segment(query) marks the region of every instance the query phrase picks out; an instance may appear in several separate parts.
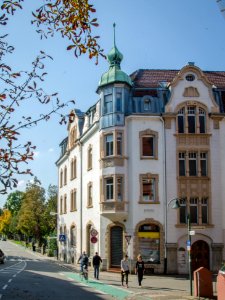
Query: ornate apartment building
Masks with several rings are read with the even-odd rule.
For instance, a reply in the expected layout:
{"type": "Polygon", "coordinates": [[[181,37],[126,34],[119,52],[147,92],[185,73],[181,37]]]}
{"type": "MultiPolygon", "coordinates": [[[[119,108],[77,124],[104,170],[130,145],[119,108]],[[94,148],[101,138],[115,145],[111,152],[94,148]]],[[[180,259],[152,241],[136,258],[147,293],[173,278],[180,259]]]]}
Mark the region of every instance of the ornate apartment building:
{"type": "Polygon", "coordinates": [[[190,221],[192,232],[191,254],[192,258],[192,271],[202,265],[216,272],[225,258],[224,244],[225,240],[225,158],[225,72],[203,71],[190,62],[180,70],[138,70],[129,76],[119,68],[123,57],[115,45],[108,55],[109,70],[102,75],[97,90],[100,100],[84,113],[77,109],[72,110],[67,137],[60,143],[61,155],[57,162],[59,181],[58,214],[59,253],[61,258],[75,263],[80,254],[84,249],[91,257],[97,250],[103,259],[103,269],[119,267],[123,254],[127,252],[133,263],[140,252],[147,267],[153,273],[188,273],[188,252],[191,248],[187,246],[188,235],[187,216],[190,221]],[[175,199],[179,200],[180,208],[175,210],[169,205],[175,199]]]}

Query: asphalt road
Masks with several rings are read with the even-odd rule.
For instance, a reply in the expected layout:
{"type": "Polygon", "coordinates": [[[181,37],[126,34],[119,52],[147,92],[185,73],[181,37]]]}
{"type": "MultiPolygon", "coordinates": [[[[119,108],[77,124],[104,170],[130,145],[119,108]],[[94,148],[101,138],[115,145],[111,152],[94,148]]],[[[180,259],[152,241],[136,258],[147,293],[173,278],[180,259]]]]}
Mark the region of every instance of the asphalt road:
{"type": "Polygon", "coordinates": [[[80,276],[77,274],[71,275],[71,272],[68,272],[57,264],[43,257],[43,258],[36,254],[22,247],[7,241],[0,241],[0,247],[7,257],[5,263],[6,264],[0,264],[0,299],[5,300],[12,300],[10,299],[19,300],[53,300],[77,299],[98,300],[102,299],[109,300],[114,297],[96,289],[91,286],[86,284],[74,276],[80,276]]]}

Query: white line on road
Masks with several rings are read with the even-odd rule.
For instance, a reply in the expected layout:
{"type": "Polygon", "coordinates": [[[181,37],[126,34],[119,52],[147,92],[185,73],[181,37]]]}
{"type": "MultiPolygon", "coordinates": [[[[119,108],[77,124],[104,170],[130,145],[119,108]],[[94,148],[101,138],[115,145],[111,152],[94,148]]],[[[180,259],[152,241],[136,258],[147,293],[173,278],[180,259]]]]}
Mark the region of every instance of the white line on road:
{"type": "Polygon", "coordinates": [[[0,294],[0,300],[2,298],[2,294],[0,294]]]}
{"type": "Polygon", "coordinates": [[[6,290],[4,289],[6,289],[8,285],[6,285],[8,284],[4,285],[2,289],[6,290]]]}
{"type": "Polygon", "coordinates": [[[9,279],[8,282],[10,283],[12,280],[13,279],[9,279]]]}
{"type": "Polygon", "coordinates": [[[13,277],[16,277],[16,274],[14,274],[13,277]]]}

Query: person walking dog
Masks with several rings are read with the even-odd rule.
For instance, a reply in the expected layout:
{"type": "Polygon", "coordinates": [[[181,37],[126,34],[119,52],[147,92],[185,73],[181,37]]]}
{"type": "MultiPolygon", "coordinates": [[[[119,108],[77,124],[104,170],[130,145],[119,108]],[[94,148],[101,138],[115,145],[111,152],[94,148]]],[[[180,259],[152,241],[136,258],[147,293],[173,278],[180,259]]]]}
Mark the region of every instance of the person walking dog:
{"type": "Polygon", "coordinates": [[[93,256],[92,265],[93,263],[94,271],[94,279],[95,277],[98,281],[99,277],[99,270],[100,264],[102,261],[101,257],[98,255],[98,251],[97,253],[96,251],[95,256],[93,256]]]}
{"type": "Polygon", "coordinates": [[[127,289],[128,287],[128,282],[129,268],[128,255],[125,255],[124,259],[122,260],[121,261],[121,284],[123,287],[124,283],[124,277],[125,279],[127,289]]]}
{"type": "Polygon", "coordinates": [[[138,279],[138,283],[141,288],[142,285],[143,275],[145,270],[144,263],[143,259],[142,261],[142,256],[139,254],[137,258],[137,260],[135,268],[135,274],[137,274],[138,279]]]}

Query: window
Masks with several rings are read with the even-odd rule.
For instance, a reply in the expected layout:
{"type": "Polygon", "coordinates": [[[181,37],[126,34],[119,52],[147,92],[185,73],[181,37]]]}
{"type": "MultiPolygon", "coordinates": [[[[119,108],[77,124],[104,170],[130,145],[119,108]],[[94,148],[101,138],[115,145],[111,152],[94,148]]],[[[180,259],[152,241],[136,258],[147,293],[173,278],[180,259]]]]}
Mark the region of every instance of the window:
{"type": "Polygon", "coordinates": [[[195,76],[193,74],[189,74],[185,77],[187,81],[194,81],[195,80],[195,76]]]}
{"type": "Polygon", "coordinates": [[[76,210],[76,196],[77,192],[76,194],[76,189],[72,189],[74,190],[71,190],[70,195],[71,198],[69,199],[71,199],[70,204],[70,210],[71,212],[76,210]]]}
{"type": "Polygon", "coordinates": [[[113,177],[109,177],[111,178],[106,178],[105,181],[105,185],[106,191],[105,196],[106,194],[106,201],[113,200],[114,200],[113,185],[113,177]]]}
{"type": "Polygon", "coordinates": [[[142,147],[143,153],[142,151],[142,156],[152,157],[154,154],[154,137],[148,136],[150,137],[142,137],[142,147]]]}
{"type": "Polygon", "coordinates": [[[203,134],[206,133],[206,112],[203,108],[198,106],[199,105],[189,105],[191,106],[187,106],[180,108],[177,114],[177,129],[178,133],[191,133],[189,134],[199,133],[203,134]]]}
{"type": "Polygon", "coordinates": [[[63,171],[61,168],[60,173],[60,189],[63,185],[63,171]]]}
{"type": "Polygon", "coordinates": [[[104,101],[104,106],[103,110],[104,114],[108,114],[113,112],[113,100],[112,89],[110,88],[111,89],[107,89],[105,90],[104,101]]]}
{"type": "Polygon", "coordinates": [[[92,207],[93,205],[93,187],[92,182],[89,182],[87,188],[87,207],[92,207]]]}
{"type": "Polygon", "coordinates": [[[198,223],[198,198],[190,198],[190,222],[196,224],[198,223]]]}
{"type": "Polygon", "coordinates": [[[185,131],[185,119],[184,108],[183,108],[179,110],[178,113],[177,119],[178,121],[178,133],[184,133],[185,131]]]}
{"type": "Polygon", "coordinates": [[[153,203],[158,202],[158,175],[151,174],[148,174],[144,175],[140,175],[140,180],[141,184],[140,189],[141,192],[140,199],[139,203],[153,203]]]}
{"type": "Polygon", "coordinates": [[[73,127],[70,131],[70,147],[72,148],[75,144],[75,143],[77,136],[77,132],[76,127],[73,127]]]}
{"type": "Polygon", "coordinates": [[[63,213],[66,214],[67,212],[67,196],[65,193],[64,198],[64,208],[63,213]]]}
{"type": "Polygon", "coordinates": [[[61,195],[60,200],[60,214],[63,214],[63,198],[61,195]]]}
{"type": "Polygon", "coordinates": [[[184,176],[186,175],[186,171],[185,164],[186,166],[185,161],[185,154],[186,153],[182,152],[180,153],[179,154],[179,176],[184,176]]]}
{"type": "Polygon", "coordinates": [[[73,226],[72,225],[70,233],[71,239],[71,246],[74,246],[72,247],[76,246],[76,228],[77,227],[73,226]]]}
{"type": "Polygon", "coordinates": [[[179,176],[199,176],[203,177],[208,176],[208,157],[207,152],[200,152],[202,151],[196,152],[187,152],[183,151],[185,152],[179,152],[178,155],[178,168],[179,176]]]}
{"type": "Polygon", "coordinates": [[[121,202],[122,200],[123,202],[123,178],[121,177],[117,177],[116,179],[117,187],[116,185],[117,195],[117,201],[121,202]]]}
{"type": "Polygon", "coordinates": [[[200,164],[201,172],[201,176],[207,176],[207,153],[201,152],[200,155],[200,164]]]}
{"type": "Polygon", "coordinates": [[[208,198],[204,197],[201,200],[201,212],[202,220],[202,224],[208,224],[208,198]]]}
{"type": "Polygon", "coordinates": [[[101,186],[103,196],[101,201],[103,202],[108,201],[123,202],[124,200],[124,175],[120,174],[118,174],[108,177],[104,177],[102,182],[103,184],[102,188],[101,186]]]}
{"type": "Polygon", "coordinates": [[[105,146],[106,156],[112,156],[113,154],[113,134],[108,134],[110,135],[106,135],[105,138],[105,146]]]}
{"type": "Polygon", "coordinates": [[[117,132],[116,135],[116,139],[117,151],[117,155],[122,155],[123,151],[122,150],[122,145],[123,139],[122,132],[117,132]]]}
{"type": "Polygon", "coordinates": [[[190,152],[189,155],[189,176],[197,176],[197,153],[193,152],[190,152]]]}
{"type": "Polygon", "coordinates": [[[88,154],[87,164],[87,168],[88,170],[92,169],[92,147],[93,146],[89,145],[88,149],[88,153],[87,156],[88,154]]]}
{"type": "Polygon", "coordinates": [[[196,111],[194,106],[190,106],[186,109],[188,109],[188,133],[195,133],[196,131],[196,115],[195,117],[196,111]]]}
{"type": "Polygon", "coordinates": [[[157,159],[158,157],[158,133],[149,129],[146,130],[139,133],[140,141],[140,143],[141,159],[157,159]]]}
{"type": "Polygon", "coordinates": [[[121,88],[117,88],[116,91],[116,110],[117,112],[121,112],[122,110],[122,90],[121,88]]]}
{"type": "Polygon", "coordinates": [[[142,183],[143,187],[143,201],[155,201],[155,179],[143,179],[142,183]]]}
{"type": "Polygon", "coordinates": [[[144,111],[150,111],[151,109],[151,103],[150,99],[145,99],[144,102],[144,111]]]}
{"type": "Polygon", "coordinates": [[[64,185],[67,185],[67,167],[65,167],[64,170],[64,185]]]}
{"type": "Polygon", "coordinates": [[[197,197],[190,197],[189,199],[187,198],[181,198],[180,201],[180,207],[179,211],[180,215],[180,224],[187,224],[187,215],[189,212],[190,223],[200,225],[209,223],[208,208],[208,198],[206,197],[199,198],[197,197]]]}
{"type": "Polygon", "coordinates": [[[70,165],[70,169],[71,179],[72,180],[76,178],[76,157],[72,158],[70,165]]]}
{"type": "Polygon", "coordinates": [[[186,202],[186,198],[181,198],[180,201],[180,223],[182,224],[186,224],[186,213],[187,215],[186,208],[187,204],[186,202]]]}

